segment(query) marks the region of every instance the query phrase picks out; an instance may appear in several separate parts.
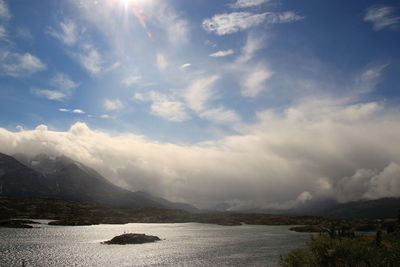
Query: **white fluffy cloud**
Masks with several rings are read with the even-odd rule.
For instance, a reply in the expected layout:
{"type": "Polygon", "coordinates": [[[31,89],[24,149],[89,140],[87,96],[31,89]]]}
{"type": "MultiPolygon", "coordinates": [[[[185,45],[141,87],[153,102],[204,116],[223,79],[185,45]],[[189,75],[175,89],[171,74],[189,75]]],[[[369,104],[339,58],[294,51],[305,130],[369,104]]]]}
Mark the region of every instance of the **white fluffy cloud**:
{"type": "Polygon", "coordinates": [[[208,101],[215,95],[215,91],[213,85],[220,77],[217,75],[211,75],[211,76],[200,78],[193,81],[185,90],[183,94],[183,98],[185,99],[188,106],[194,111],[199,112],[205,109],[208,101]]]}
{"type": "Polygon", "coordinates": [[[70,112],[78,114],[85,114],[85,112],[83,110],[79,109],[74,109],[70,112]]]}
{"type": "Polygon", "coordinates": [[[236,123],[240,121],[239,115],[237,115],[235,111],[227,108],[221,105],[210,104],[214,101],[219,97],[214,87],[214,83],[220,79],[220,76],[216,75],[210,75],[193,80],[189,85],[182,93],[182,97],[185,101],[186,105],[196,113],[198,117],[217,123],[223,124],[236,123]]]}
{"type": "Polygon", "coordinates": [[[46,98],[50,100],[62,101],[67,99],[71,97],[73,90],[77,88],[80,85],[78,84],[72,80],[70,78],[67,74],[63,73],[57,73],[51,80],[50,78],[49,84],[52,88],[51,90],[47,89],[32,88],[31,91],[38,96],[46,98]]]}
{"type": "Polygon", "coordinates": [[[373,7],[368,8],[364,17],[364,21],[366,21],[372,23],[374,31],[375,30],[380,30],[386,28],[391,28],[397,25],[399,25],[400,21],[400,16],[394,14],[396,9],[392,7],[388,6],[371,6],[373,7]]]}
{"type": "Polygon", "coordinates": [[[93,130],[83,123],[76,123],[66,132],[49,131],[43,124],[34,130],[16,132],[0,129],[0,142],[1,152],[12,154],[16,152],[62,154],[80,161],[96,169],[111,180],[128,186],[131,190],[142,190],[174,200],[184,201],[204,207],[222,202],[236,203],[237,207],[274,207],[287,208],[311,198],[331,196],[341,201],[364,199],[371,199],[388,196],[400,197],[400,153],[397,145],[400,141],[400,127],[398,110],[390,110],[377,103],[362,103],[355,105],[333,101],[309,102],[305,101],[287,110],[282,114],[277,114],[267,110],[259,113],[258,122],[242,128],[241,134],[192,145],[179,145],[152,141],[133,134],[113,136],[99,130],[93,130]]]}
{"type": "Polygon", "coordinates": [[[255,97],[262,91],[266,89],[266,81],[272,77],[273,74],[274,73],[264,66],[258,66],[248,73],[245,78],[242,85],[241,94],[246,97],[255,97]]]}
{"type": "Polygon", "coordinates": [[[238,63],[245,63],[251,60],[254,56],[263,46],[264,39],[258,36],[252,35],[253,34],[249,35],[243,48],[242,47],[242,52],[236,61],[238,63]]]}
{"type": "Polygon", "coordinates": [[[185,63],[183,64],[179,67],[180,69],[184,69],[189,67],[193,64],[189,63],[185,63]]]}
{"type": "Polygon", "coordinates": [[[6,20],[10,19],[11,15],[9,11],[8,7],[5,1],[4,0],[0,0],[0,19],[6,20]]]}
{"type": "Polygon", "coordinates": [[[36,88],[32,88],[31,91],[36,95],[40,97],[46,98],[50,100],[54,100],[59,101],[65,100],[67,97],[67,95],[62,92],[54,90],[44,89],[36,88]]]}
{"type": "Polygon", "coordinates": [[[50,81],[50,85],[51,85],[60,91],[69,92],[74,89],[76,89],[79,85],[79,84],[73,81],[67,74],[63,73],[57,73],[50,81]]]}
{"type": "Polygon", "coordinates": [[[151,106],[151,112],[152,114],[163,118],[167,120],[175,122],[179,122],[184,121],[188,119],[188,116],[182,103],[178,101],[155,101],[151,106]]]}
{"type": "Polygon", "coordinates": [[[255,14],[248,12],[234,12],[227,14],[218,14],[209,19],[204,20],[202,24],[204,29],[209,32],[212,32],[218,35],[223,35],[230,34],[247,29],[260,24],[264,21],[266,17],[266,13],[260,14],[255,14]]]}
{"type": "Polygon", "coordinates": [[[162,118],[169,121],[176,122],[181,122],[189,119],[189,115],[187,113],[185,109],[185,105],[181,102],[173,99],[163,94],[154,91],[150,91],[150,92],[146,94],[136,93],[134,94],[133,98],[140,101],[151,102],[150,111],[151,114],[162,118]]]}
{"type": "Polygon", "coordinates": [[[230,13],[218,14],[214,16],[210,19],[205,19],[202,24],[204,29],[209,32],[214,33],[218,35],[223,35],[230,34],[245,30],[252,27],[256,26],[264,22],[264,21],[270,24],[282,23],[286,23],[300,20],[304,18],[291,11],[286,11],[288,12],[276,13],[268,12],[256,14],[248,12],[236,12],[230,13]]]}
{"type": "Polygon", "coordinates": [[[62,43],[68,46],[65,51],[71,56],[88,72],[93,75],[96,75],[103,71],[110,71],[118,67],[120,63],[116,62],[108,64],[101,53],[99,51],[88,36],[83,35],[84,30],[81,29],[74,21],[70,20],[66,20],[59,23],[59,29],[55,29],[50,27],[47,32],[52,36],[57,39],[62,43]]]}
{"type": "Polygon", "coordinates": [[[169,64],[168,59],[166,55],[167,54],[161,53],[157,53],[156,60],[156,61],[158,68],[162,70],[168,67],[169,64]]]}
{"type": "Polygon", "coordinates": [[[234,111],[221,106],[215,108],[211,108],[201,111],[199,114],[200,117],[206,119],[215,123],[224,124],[238,123],[240,122],[240,118],[238,114],[234,111]]]}
{"type": "Polygon", "coordinates": [[[0,62],[0,74],[15,77],[25,76],[44,70],[47,66],[40,59],[33,55],[29,53],[25,53],[23,54],[11,52],[6,52],[1,61],[0,62]]]}
{"type": "Polygon", "coordinates": [[[237,0],[236,2],[230,5],[233,8],[246,8],[251,7],[258,6],[267,2],[269,2],[269,0],[237,0]]]}
{"type": "Polygon", "coordinates": [[[84,44],[82,47],[82,52],[76,53],[75,52],[75,56],[78,60],[84,69],[88,71],[90,74],[94,74],[95,75],[100,73],[104,68],[104,64],[105,64],[104,60],[102,56],[94,46],[90,44],[84,44]]]}
{"type": "Polygon", "coordinates": [[[133,75],[130,75],[126,77],[122,80],[122,83],[127,86],[129,86],[140,83],[140,82],[142,79],[142,77],[141,76],[136,74],[131,74],[133,75]]]}
{"type": "Polygon", "coordinates": [[[108,111],[117,111],[123,108],[124,105],[123,104],[119,99],[105,99],[103,105],[104,108],[108,111]]]}
{"type": "Polygon", "coordinates": [[[233,49],[229,49],[227,50],[221,50],[216,52],[209,55],[211,57],[224,57],[234,54],[234,50],[233,49]]]}
{"type": "Polygon", "coordinates": [[[59,23],[59,30],[56,30],[50,27],[48,31],[48,33],[59,40],[66,45],[73,45],[77,42],[78,38],[78,29],[75,23],[71,20],[67,20],[59,23]]]}

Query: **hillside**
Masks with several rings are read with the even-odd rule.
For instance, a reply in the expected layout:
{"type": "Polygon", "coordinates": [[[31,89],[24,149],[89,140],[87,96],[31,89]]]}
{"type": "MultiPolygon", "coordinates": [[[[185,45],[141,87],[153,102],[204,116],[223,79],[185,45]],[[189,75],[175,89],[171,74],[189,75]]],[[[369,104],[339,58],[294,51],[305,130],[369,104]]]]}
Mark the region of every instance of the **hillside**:
{"type": "Polygon", "coordinates": [[[149,194],[141,192],[133,192],[114,185],[96,171],[82,164],[64,156],[57,157],[41,154],[34,157],[30,157],[20,154],[16,155],[16,158],[0,153],[0,196],[17,197],[41,197],[62,199],[66,200],[94,202],[119,207],[142,207],[175,208],[185,209],[196,212],[196,208],[187,204],[178,203],[174,203],[164,199],[154,197],[149,194]]]}

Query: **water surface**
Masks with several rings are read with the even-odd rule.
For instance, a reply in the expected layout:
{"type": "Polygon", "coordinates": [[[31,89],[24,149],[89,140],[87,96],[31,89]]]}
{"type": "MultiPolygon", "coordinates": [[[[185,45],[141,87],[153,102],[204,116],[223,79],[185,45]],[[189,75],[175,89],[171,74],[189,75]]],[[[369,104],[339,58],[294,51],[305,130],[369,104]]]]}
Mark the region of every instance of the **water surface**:
{"type": "Polygon", "coordinates": [[[55,226],[41,225],[36,229],[20,229],[0,228],[0,266],[21,266],[24,261],[26,266],[278,266],[279,256],[285,254],[292,249],[302,247],[309,238],[310,234],[289,231],[290,226],[255,226],[251,225],[233,226],[222,226],[210,224],[190,223],[168,224],[136,224],[114,225],[77,226],[55,226]],[[157,236],[164,240],[157,242],[138,245],[104,245],[99,243],[126,232],[144,233],[157,236]]]}

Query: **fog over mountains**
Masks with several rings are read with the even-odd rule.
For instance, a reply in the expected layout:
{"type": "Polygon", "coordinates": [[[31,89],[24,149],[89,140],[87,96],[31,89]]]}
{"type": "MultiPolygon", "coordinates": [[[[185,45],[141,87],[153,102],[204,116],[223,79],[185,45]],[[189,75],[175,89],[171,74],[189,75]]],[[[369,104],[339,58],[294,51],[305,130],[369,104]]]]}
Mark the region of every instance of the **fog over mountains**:
{"type": "Polygon", "coordinates": [[[315,116],[315,112],[308,112],[305,108],[289,111],[285,117],[266,113],[260,114],[260,122],[250,127],[241,135],[226,137],[219,140],[189,145],[184,145],[156,142],[137,135],[129,134],[114,136],[98,130],[93,130],[83,123],[76,123],[66,132],[49,130],[46,126],[42,125],[33,130],[24,130],[16,133],[0,128],[0,146],[3,152],[9,155],[21,153],[33,156],[41,153],[59,156],[64,155],[96,170],[113,183],[133,191],[144,191],[177,202],[189,203],[201,208],[207,208],[226,202],[230,210],[242,210],[258,208],[267,209],[291,209],[309,200],[330,199],[342,202],[400,196],[400,151],[398,147],[400,139],[400,125],[394,113],[379,110],[377,106],[366,105],[362,106],[357,105],[344,111],[340,108],[322,111],[324,116],[315,116]],[[300,111],[305,120],[293,119],[295,112],[300,117],[300,111]]]}
{"type": "Polygon", "coordinates": [[[173,203],[161,198],[157,198],[145,192],[132,192],[114,185],[94,170],[65,156],[58,157],[41,154],[31,157],[21,154],[17,154],[13,157],[0,153],[0,196],[23,197],[37,197],[54,198],[77,201],[95,202],[120,207],[156,207],[176,209],[182,209],[190,211],[196,211],[195,207],[185,204],[177,203],[173,203]]]}

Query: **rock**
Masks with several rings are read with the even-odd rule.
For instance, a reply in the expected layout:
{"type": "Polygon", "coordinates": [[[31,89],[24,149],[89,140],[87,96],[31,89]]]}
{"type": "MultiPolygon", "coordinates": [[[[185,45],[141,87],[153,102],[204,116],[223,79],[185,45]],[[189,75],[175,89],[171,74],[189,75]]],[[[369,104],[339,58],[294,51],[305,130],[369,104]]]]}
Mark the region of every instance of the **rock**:
{"type": "Polygon", "coordinates": [[[40,224],[38,223],[33,221],[27,220],[4,220],[0,221],[0,227],[17,228],[34,228],[30,225],[27,224],[40,224]]]}
{"type": "Polygon", "coordinates": [[[140,244],[158,241],[160,240],[160,238],[156,236],[134,233],[127,233],[115,237],[108,241],[102,242],[102,244],[117,244],[121,245],[130,244],[140,244]]]}

